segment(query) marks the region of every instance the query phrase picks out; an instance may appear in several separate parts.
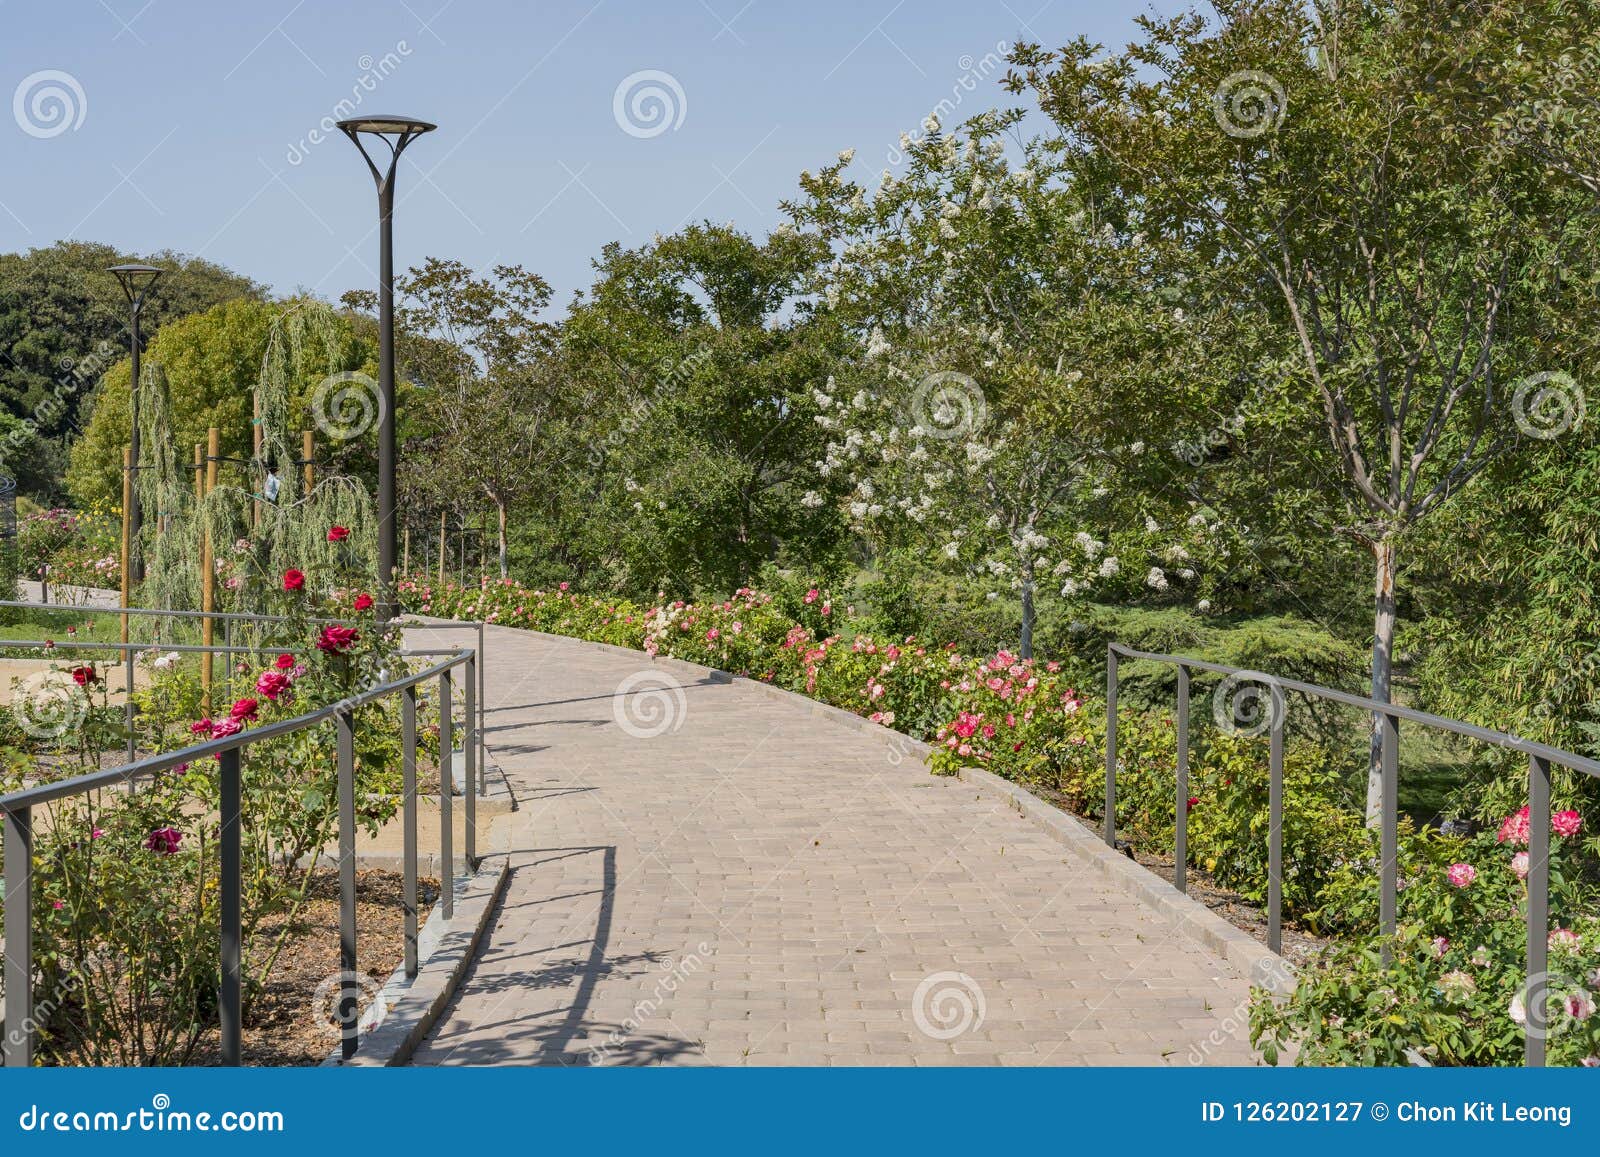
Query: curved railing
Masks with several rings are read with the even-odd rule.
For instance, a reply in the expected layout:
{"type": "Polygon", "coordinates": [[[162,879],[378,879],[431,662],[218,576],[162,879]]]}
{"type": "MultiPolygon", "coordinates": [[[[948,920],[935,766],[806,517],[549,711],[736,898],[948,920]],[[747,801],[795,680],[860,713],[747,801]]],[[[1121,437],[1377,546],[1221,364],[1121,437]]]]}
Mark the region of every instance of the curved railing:
{"type": "MultiPolygon", "coordinates": [[[[0,1041],[7,1068],[31,1065],[34,1032],[32,924],[33,808],[63,799],[103,789],[124,787],[174,767],[214,756],[219,760],[220,1023],[222,1064],[236,1067],[242,1059],[242,765],[246,748],[333,721],[336,728],[341,984],[338,1008],[343,1056],[352,1056],[359,1040],[356,940],[356,869],[355,714],[358,708],[395,694],[401,699],[404,950],[405,976],[413,979],[418,972],[417,687],[437,678],[440,704],[440,909],[447,920],[453,913],[454,884],[453,807],[445,754],[454,751],[452,672],[462,667],[466,733],[463,744],[465,779],[464,856],[469,872],[476,861],[476,800],[480,790],[478,755],[481,731],[475,671],[482,671],[479,650],[458,649],[424,669],[361,691],[329,706],[166,753],[151,755],[113,767],[0,795],[4,840],[4,1037],[0,1041]]],[[[55,643],[62,649],[148,650],[149,643],[55,643]]],[[[177,645],[165,649],[216,653],[224,648],[177,645]]],[[[41,645],[6,639],[0,649],[41,645]]],[[[402,655],[439,655],[439,651],[409,651],[402,655]]]]}
{"type": "MultiPolygon", "coordinates": [[[[1600,776],[1600,762],[1518,736],[1362,696],[1257,671],[1187,657],[1136,650],[1114,642],[1107,647],[1107,717],[1104,840],[1114,848],[1117,758],[1118,660],[1143,660],[1174,666],[1177,671],[1177,750],[1176,757],[1174,883],[1179,892],[1186,891],[1190,671],[1203,671],[1241,678],[1268,688],[1271,699],[1269,718],[1268,948],[1281,952],[1284,731],[1288,691],[1372,712],[1379,725],[1382,795],[1380,820],[1380,931],[1385,938],[1396,934],[1398,883],[1398,772],[1399,726],[1402,720],[1528,755],[1529,854],[1527,915],[1527,973],[1530,977],[1545,973],[1548,959],[1549,847],[1551,826],[1550,769],[1556,764],[1590,776],[1600,776]]],[[[1525,1036],[1525,1058],[1530,1067],[1545,1064],[1545,1041],[1530,1015],[1525,1036]]]]}

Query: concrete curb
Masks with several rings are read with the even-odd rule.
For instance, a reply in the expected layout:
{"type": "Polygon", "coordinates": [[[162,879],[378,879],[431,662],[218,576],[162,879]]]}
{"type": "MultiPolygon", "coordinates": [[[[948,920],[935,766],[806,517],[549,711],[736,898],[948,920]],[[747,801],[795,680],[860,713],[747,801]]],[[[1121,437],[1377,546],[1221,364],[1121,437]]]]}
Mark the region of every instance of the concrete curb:
{"type": "MultiPolygon", "coordinates": [[[[1005,799],[1011,806],[1122,893],[1149,908],[1178,931],[1225,960],[1254,984],[1280,995],[1292,992],[1297,982],[1296,970],[1288,961],[1132,859],[1108,847],[1076,817],[1033,795],[1021,786],[979,768],[964,768],[956,774],[962,781],[1005,799]]],[[[852,712],[764,682],[678,659],[652,656],[638,650],[513,627],[556,643],[594,647],[647,662],[686,675],[691,681],[733,684],[756,691],[773,700],[806,707],[812,716],[881,739],[891,750],[891,760],[911,754],[926,760],[933,752],[932,746],[852,712]]]]}
{"type": "Polygon", "coordinates": [[[322,1066],[383,1067],[405,1065],[425,1036],[438,1021],[473,960],[509,878],[509,858],[504,855],[486,856],[477,873],[456,881],[453,919],[447,922],[437,904],[419,935],[418,951],[421,962],[416,979],[407,981],[402,964],[388,979],[377,998],[387,1010],[382,1021],[362,1036],[356,1054],[346,1062],[340,1058],[337,1049],[322,1066]]]}

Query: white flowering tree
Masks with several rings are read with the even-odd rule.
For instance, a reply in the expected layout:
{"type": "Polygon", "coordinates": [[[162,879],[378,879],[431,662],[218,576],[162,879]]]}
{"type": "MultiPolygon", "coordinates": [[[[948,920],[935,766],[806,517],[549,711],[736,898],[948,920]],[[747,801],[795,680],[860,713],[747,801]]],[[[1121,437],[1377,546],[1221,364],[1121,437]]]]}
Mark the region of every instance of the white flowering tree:
{"type": "Polygon", "coordinates": [[[1129,253],[1062,182],[1051,149],[1039,142],[1007,144],[1017,113],[975,117],[960,134],[946,135],[931,117],[923,140],[902,142],[908,164],[900,176],[885,171],[872,194],[849,177],[852,153],[801,181],[807,198],[787,205],[797,229],[817,231],[837,254],[815,292],[860,335],[862,354],[814,390],[818,422],[831,436],[817,468],[830,482],[844,478],[850,520],[876,544],[917,550],[986,584],[990,599],[1009,589],[1021,603],[1020,650],[1030,656],[1040,595],[1071,597],[1099,591],[1174,597],[1197,580],[1199,562],[1216,540],[1216,524],[1178,491],[1134,510],[1120,500],[1115,479],[1146,452],[1143,438],[1126,436],[1139,415],[1107,404],[1118,395],[1070,356],[1100,324],[1101,285],[1129,283],[1129,253]]]}

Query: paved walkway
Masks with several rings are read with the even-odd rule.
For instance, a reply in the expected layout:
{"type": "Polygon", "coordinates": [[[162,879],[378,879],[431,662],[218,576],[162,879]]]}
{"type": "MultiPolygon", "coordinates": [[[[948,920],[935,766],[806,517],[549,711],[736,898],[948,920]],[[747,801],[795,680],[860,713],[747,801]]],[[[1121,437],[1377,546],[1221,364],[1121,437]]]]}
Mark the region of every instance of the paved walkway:
{"type": "Polygon", "coordinates": [[[885,740],[812,715],[803,700],[776,702],[756,689],[695,679],[604,648],[492,627],[488,641],[488,740],[524,805],[497,823],[485,842],[511,857],[509,891],[463,988],[414,1059],[417,1064],[1172,1064],[1252,1062],[1243,1027],[1248,984],[1224,963],[1094,877],[1015,813],[966,784],[936,777],[885,740]]]}

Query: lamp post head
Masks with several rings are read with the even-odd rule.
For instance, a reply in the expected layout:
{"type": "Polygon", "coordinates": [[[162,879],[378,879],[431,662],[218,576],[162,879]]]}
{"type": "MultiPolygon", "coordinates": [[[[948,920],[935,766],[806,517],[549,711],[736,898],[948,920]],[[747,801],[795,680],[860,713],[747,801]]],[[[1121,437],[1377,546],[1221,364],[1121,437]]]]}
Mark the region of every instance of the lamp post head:
{"type": "Polygon", "coordinates": [[[336,122],[337,126],[360,150],[381,193],[391,188],[396,164],[401,153],[416,138],[437,128],[435,124],[414,118],[400,116],[375,115],[336,122]],[[381,170],[363,142],[363,135],[375,137],[387,145],[390,151],[386,171],[381,170]]]}
{"type": "Polygon", "coordinates": [[[129,263],[109,267],[108,271],[118,279],[130,303],[136,309],[142,305],[145,297],[158,279],[167,271],[161,268],[141,263],[129,263]]]}

